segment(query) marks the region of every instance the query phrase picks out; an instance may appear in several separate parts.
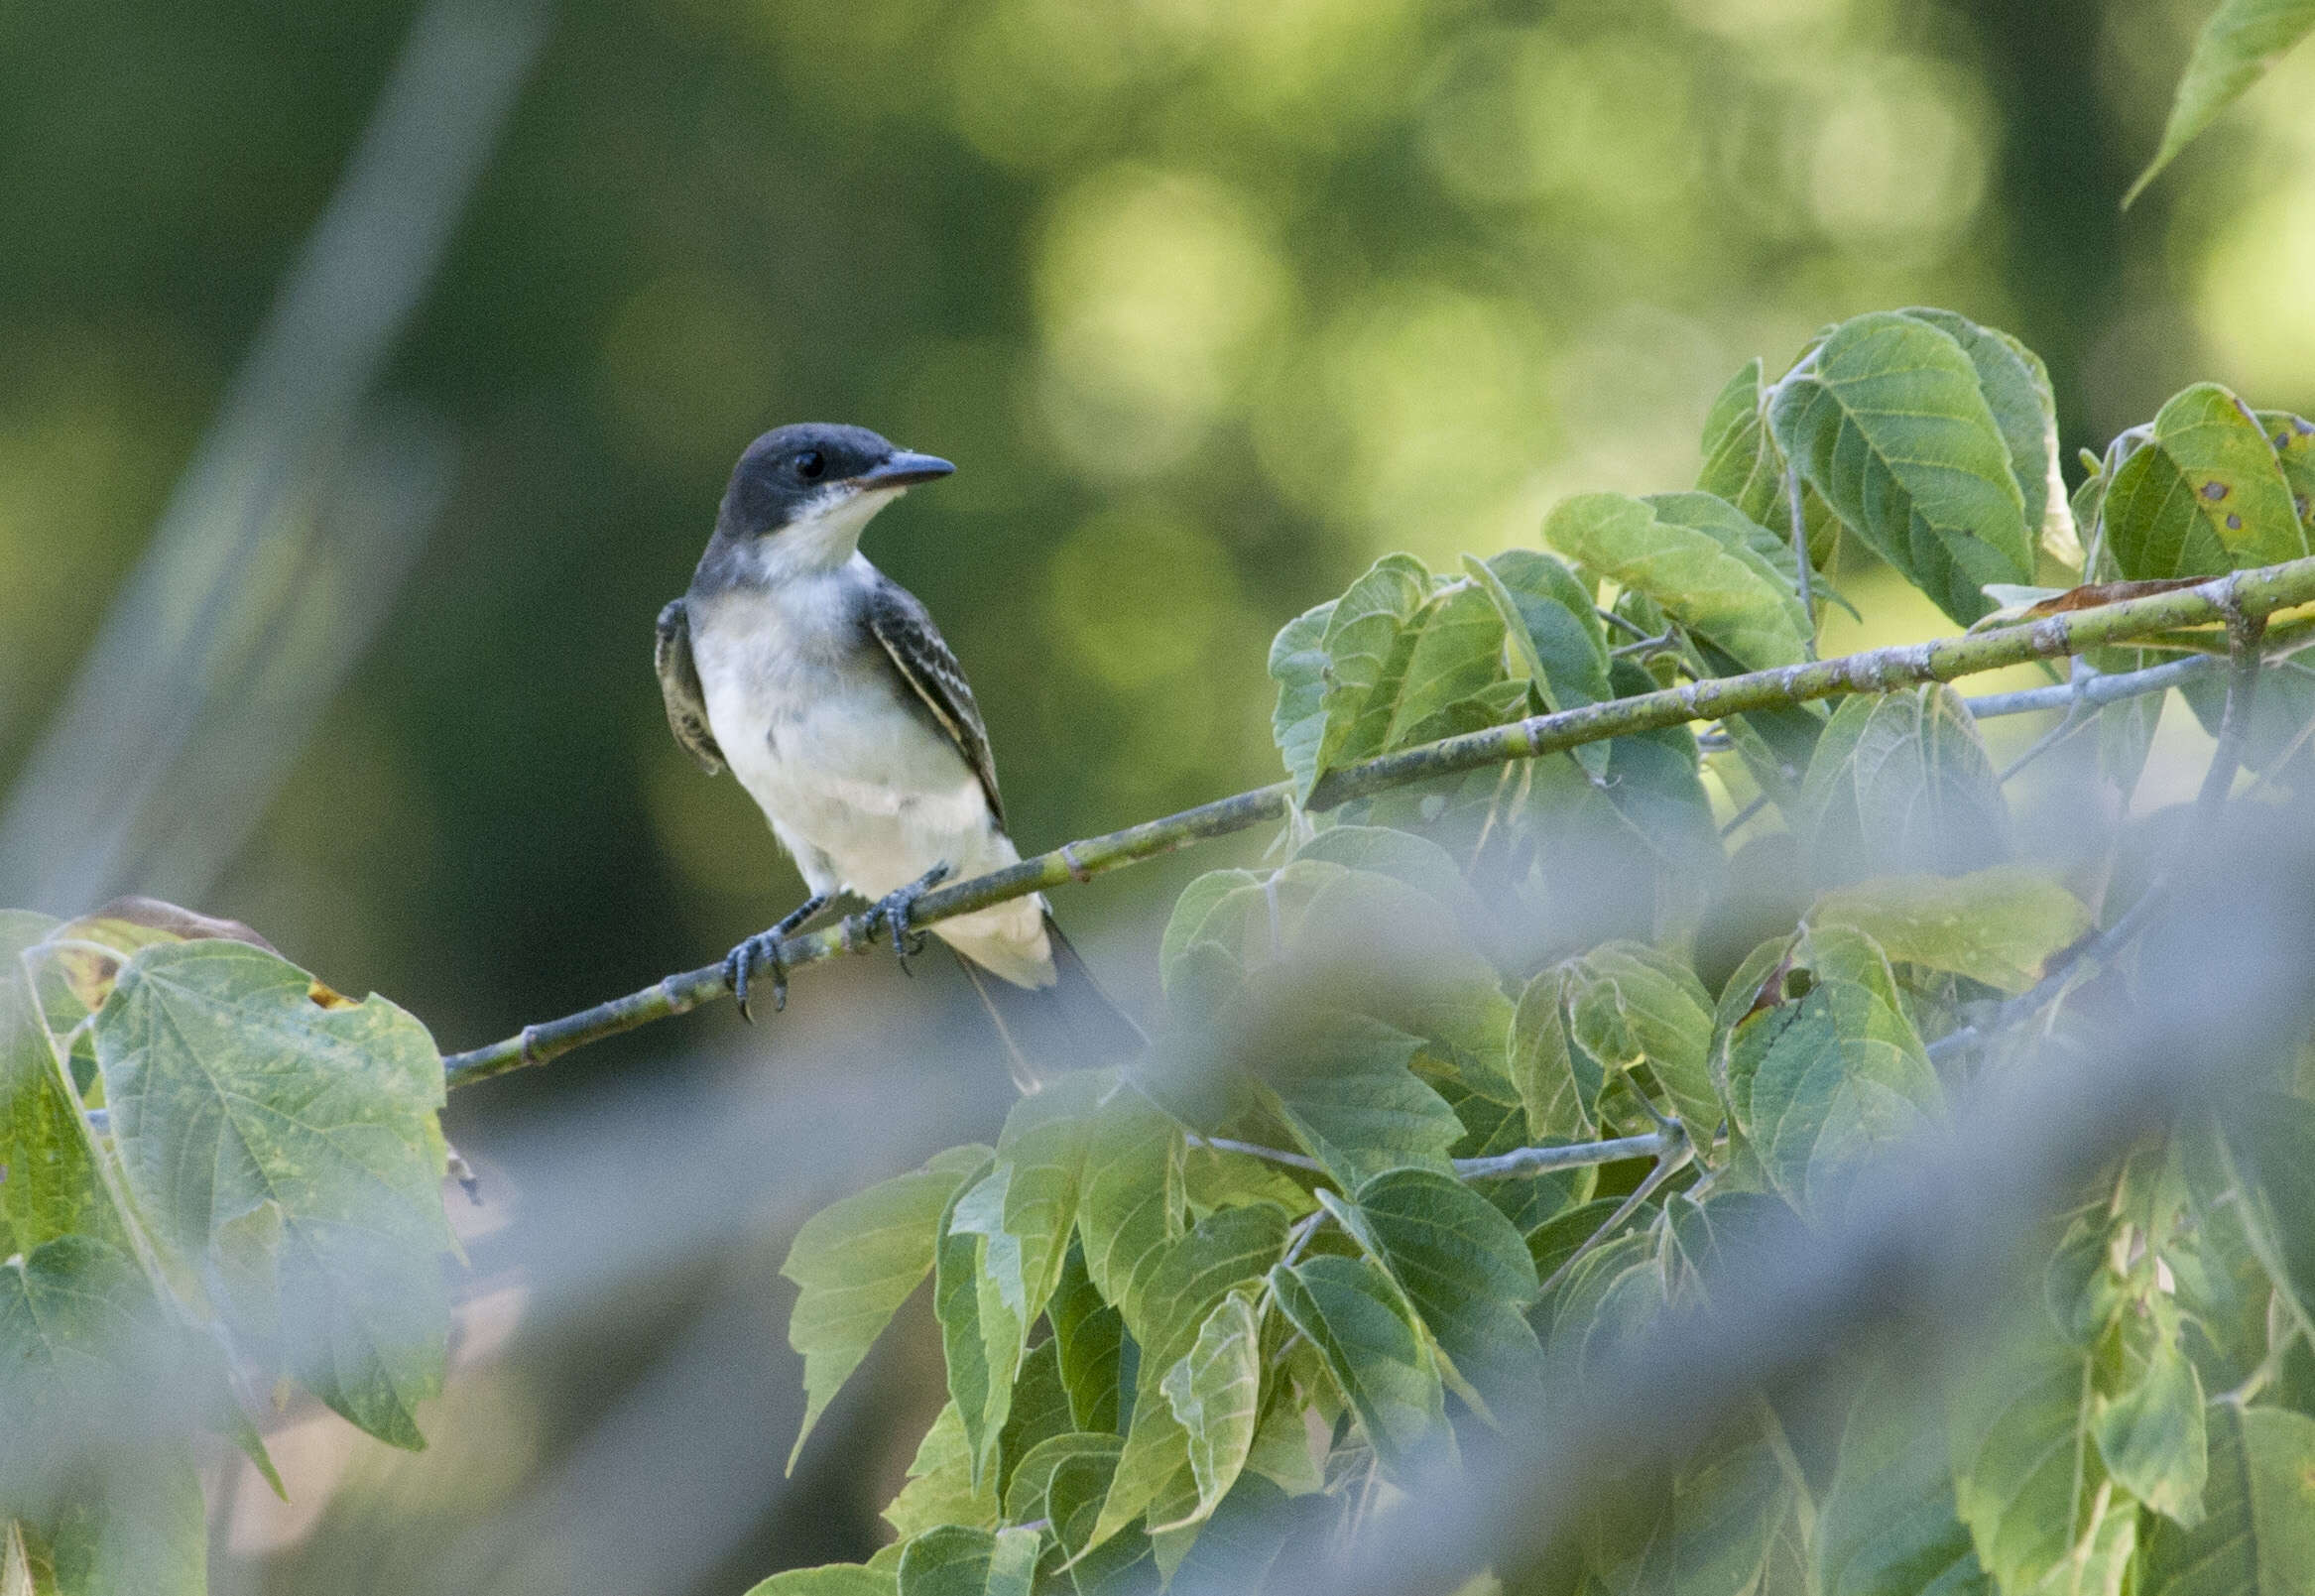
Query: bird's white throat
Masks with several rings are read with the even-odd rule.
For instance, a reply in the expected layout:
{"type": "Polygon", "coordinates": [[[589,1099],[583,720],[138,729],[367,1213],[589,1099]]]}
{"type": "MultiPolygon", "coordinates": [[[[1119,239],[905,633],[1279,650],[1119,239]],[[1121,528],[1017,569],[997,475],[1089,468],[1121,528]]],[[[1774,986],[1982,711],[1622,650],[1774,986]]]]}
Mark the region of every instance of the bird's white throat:
{"type": "Polygon", "coordinates": [[[808,512],[773,533],[750,541],[748,552],[756,577],[768,583],[780,583],[797,577],[835,570],[852,558],[868,522],[906,491],[905,485],[860,490],[841,485],[826,492],[808,512]]]}

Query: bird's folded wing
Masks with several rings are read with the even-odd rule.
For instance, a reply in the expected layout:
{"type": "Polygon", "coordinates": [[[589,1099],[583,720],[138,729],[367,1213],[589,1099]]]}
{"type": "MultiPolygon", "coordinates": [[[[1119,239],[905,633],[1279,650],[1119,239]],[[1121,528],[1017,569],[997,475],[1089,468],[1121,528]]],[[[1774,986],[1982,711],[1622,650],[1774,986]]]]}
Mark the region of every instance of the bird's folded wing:
{"type": "Polygon", "coordinates": [[[665,605],[658,619],[655,661],[670,725],[676,739],[710,775],[718,773],[727,762],[711,731],[704,695],[693,655],[685,600],[678,598],[665,605]]]}
{"type": "Polygon", "coordinates": [[[863,624],[977,777],[999,828],[1005,821],[986,728],[961,669],[924,605],[895,582],[880,580],[863,611],[863,624]]]}

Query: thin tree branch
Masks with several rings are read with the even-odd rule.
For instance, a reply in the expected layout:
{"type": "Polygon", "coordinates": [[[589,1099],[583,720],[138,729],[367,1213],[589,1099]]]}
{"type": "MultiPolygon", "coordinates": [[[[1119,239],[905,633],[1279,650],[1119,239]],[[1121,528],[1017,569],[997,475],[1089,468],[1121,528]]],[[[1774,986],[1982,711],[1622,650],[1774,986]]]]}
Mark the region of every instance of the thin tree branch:
{"type": "MultiPolygon", "coordinates": [[[[1533,717],[1372,759],[1322,776],[1302,807],[1317,810],[1398,787],[1621,736],[1860,692],[1877,693],[2073,654],[2152,634],[2315,601],[2315,556],[2214,579],[2195,587],[2053,616],[2017,626],[1701,681],[1533,717]]],[[[919,927],[1095,875],[1286,816],[1294,808],[1292,784],[1279,783],[1041,854],[1000,871],[937,889],[919,900],[912,920],[919,927]]],[[[725,997],[728,991],[721,962],[671,975],[645,989],[571,1015],[524,1028],[517,1036],[443,1059],[450,1087],[470,1084],[725,997]]],[[[782,960],[790,971],[869,945],[861,916],[782,943],[782,960]]],[[[2090,690],[2128,677],[2099,677],[2090,690]]]]}
{"type": "Polygon", "coordinates": [[[1527,1147],[1493,1156],[1453,1160],[1457,1175],[1472,1178],[1540,1173],[1606,1164],[1634,1158],[1661,1156],[1675,1139],[1685,1141],[1681,1132],[1656,1132],[1575,1145],[1527,1147]]]}
{"type": "Polygon", "coordinates": [[[2086,683],[2066,683],[1967,699],[1974,718],[1983,719],[2070,707],[2081,702],[2097,707],[2126,698],[2165,690],[2209,675],[2223,664],[2220,657],[2200,655],[2129,673],[2093,675],[2086,683]]]}
{"type": "Polygon", "coordinates": [[[1649,1172],[1600,1227],[1575,1248],[1541,1284],[1540,1294],[1547,1294],[1569,1272],[1577,1262],[1598,1247],[1636,1213],[1668,1179],[1691,1162],[1694,1150],[1683,1131],[1676,1127],[1665,1135],[1667,1142],[1649,1172]]]}

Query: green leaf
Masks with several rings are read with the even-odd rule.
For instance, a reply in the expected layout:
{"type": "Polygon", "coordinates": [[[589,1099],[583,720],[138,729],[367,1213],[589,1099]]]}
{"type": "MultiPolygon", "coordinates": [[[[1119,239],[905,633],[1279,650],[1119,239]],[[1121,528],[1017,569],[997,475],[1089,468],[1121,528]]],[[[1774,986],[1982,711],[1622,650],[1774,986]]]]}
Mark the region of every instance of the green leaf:
{"type": "Polygon", "coordinates": [[[1484,910],[1452,855],[1427,838],[1389,826],[1335,824],[1316,832],[1294,852],[1297,861],[1313,860],[1341,866],[1346,870],[1390,878],[1424,895],[1461,920],[1476,920],[1484,910]]]}
{"type": "Polygon", "coordinates": [[[819,1416],[906,1299],[931,1271],[940,1217],[967,1178],[986,1166],[992,1154],[986,1147],[968,1146],[946,1151],[919,1167],[833,1203],[799,1228],[781,1273],[800,1288],[788,1329],[791,1346],[804,1358],[805,1414],[787,1464],[791,1471],[819,1416]]]}
{"type": "Polygon", "coordinates": [[[1602,944],[1576,963],[1570,1009],[1573,1043],[1602,1066],[1630,1071],[1645,1064],[1671,1099],[1674,1111],[1703,1139],[1723,1116],[1707,1058],[1713,1034],[1713,1000],[1685,964],[1640,942],[1619,941],[1602,944]]]}
{"type": "Polygon", "coordinates": [[[0,1455],[0,1502],[39,1496],[55,1470],[80,1460],[81,1451],[166,1430],[193,1417],[192,1406],[181,1388],[184,1352],[142,1271],[125,1253],[93,1237],[65,1236],[0,1262],[0,1434],[9,1438],[0,1455]]]}
{"type": "Polygon", "coordinates": [[[2011,471],[2010,451],[1968,352],[1946,331],[1905,313],[1878,312],[1842,322],[1780,386],[1770,404],[1770,425],[1779,446],[1842,521],[1957,621],[1966,625],[1994,606],[1981,590],[1986,583],[2030,583],[2035,567],[2022,491],[2011,471]]]}
{"type": "Polygon", "coordinates": [[[897,1596],[897,1574],[856,1564],[834,1564],[780,1572],[750,1588],[744,1596],[897,1596]]]}
{"type": "Polygon", "coordinates": [[[1518,1004],[1508,1045],[1512,1076],[1523,1105],[1530,1135],[1538,1141],[1579,1141],[1597,1136],[1597,1101],[1606,1074],[1601,1063],[1574,1042],[1568,1008],[1579,979],[1573,962],[1547,967],[1529,981],[1518,1004]]]}
{"type": "Polygon", "coordinates": [[[1104,1542],[1158,1502],[1177,1474],[1190,1477],[1188,1436],[1159,1389],[1163,1377],[1194,1350],[1209,1315],[1230,1291],[1264,1277],[1284,1251],[1287,1221],[1282,1210],[1265,1204],[1220,1210],[1170,1246],[1151,1278],[1147,1297],[1149,1333],[1144,1339],[1139,1391],[1127,1441],[1090,1537],[1093,1544],[1104,1542]]]}
{"type": "Polygon", "coordinates": [[[2315,423],[2287,412],[2261,411],[2254,415],[2274,449],[2302,524],[2308,530],[2311,543],[2315,543],[2315,423]]]}
{"type": "Polygon", "coordinates": [[[1918,1132],[1942,1108],[1942,1089],[1896,994],[1893,977],[1872,939],[1844,927],[1815,930],[1794,953],[1794,964],[1814,975],[1803,996],[1753,1013],[1736,1025],[1728,1046],[1729,1096],[1736,1119],[1778,1190],[1796,1207],[1812,1215],[1838,1211],[1867,1161],[1918,1132]]]}
{"type": "Polygon", "coordinates": [[[1951,1476],[1938,1443],[1938,1416],[1911,1399],[1907,1372],[1893,1367],[1879,1372],[1854,1399],[1842,1431],[1833,1478],[1817,1518],[1818,1586],[1829,1596],[1993,1596],[1992,1585],[1980,1567],[1970,1534],[1957,1517],[1951,1476]]]}
{"type": "Polygon", "coordinates": [[[2315,30],[2315,0],[2222,0],[2201,31],[2177,89],[2158,151],[2125,195],[2124,204],[2129,205],[2177,154],[2263,74],[2275,61],[2315,30]]]}
{"type": "Polygon", "coordinates": [[[1005,1518],[1022,1524],[1045,1516],[1047,1490],[1054,1473],[1067,1458],[1092,1457],[1115,1461],[1124,1441],[1117,1433],[1079,1431],[1050,1436],[1029,1450],[1015,1466],[1005,1500],[1005,1518]]]}
{"type": "Polygon", "coordinates": [[[1139,1337],[1147,1337],[1149,1325],[1143,1309],[1143,1287],[1168,1244],[1179,1234],[1182,1208],[1182,1137],[1177,1125],[1133,1092],[1122,1092],[1101,1112],[1087,1156],[1077,1217],[1087,1273],[1103,1298],[1121,1310],[1126,1325],[1139,1337]]]}
{"type": "Polygon", "coordinates": [[[2023,993],[2044,975],[2049,956],[2070,946],[2089,930],[2092,919],[2080,900],[2059,883],[2021,868],[1998,867],[1957,877],[1907,876],[1867,881],[1821,895],[1809,913],[1810,923],[1848,925],[1875,938],[1891,961],[1954,973],[2010,993],[2023,993]]]}
{"type": "Polygon", "coordinates": [[[1388,727],[1374,751],[1381,752],[1426,739],[1418,734],[1426,721],[1503,678],[1506,626],[1488,590],[1476,581],[1449,588],[1419,614],[1412,643],[1391,709],[1388,727]]]}
{"type": "Polygon", "coordinates": [[[1059,1375],[1067,1398],[1073,1428],[1088,1431],[1117,1431],[1120,1427],[1120,1404],[1125,1330],[1121,1310],[1103,1300],[1086,1270],[1081,1248],[1072,1248],[1047,1312],[1054,1332],[1059,1375]]]}
{"type": "Polygon", "coordinates": [[[1264,1582],[1290,1537],[1309,1517],[1273,1481],[1251,1472],[1241,1478],[1210,1519],[1175,1571],[1167,1588],[1172,1596],[1239,1596],[1272,1588],[1264,1582]]]}
{"type": "Polygon", "coordinates": [[[1207,873],[1195,879],[1178,898],[1162,934],[1159,954],[1161,980],[1169,997],[1173,995],[1177,974],[1198,943],[1215,943],[1230,948],[1235,959],[1236,915],[1220,913],[1234,896],[1244,890],[1261,890],[1265,877],[1250,870],[1226,869],[1207,873]]]}
{"type": "Polygon", "coordinates": [[[1069,1580],[1080,1596],[1121,1596],[1153,1592],[1158,1582],[1151,1566],[1151,1538],[1138,1528],[1096,1539],[1096,1531],[1118,1467],[1117,1456],[1088,1453],[1060,1459],[1053,1468],[1047,1488],[1045,1516],[1065,1556],[1069,1580]]]}
{"type": "Polygon", "coordinates": [[[1738,538],[1730,523],[1744,519],[1731,507],[1707,494],[1673,495],[1645,501],[1615,493],[1593,493],[1563,501],[1548,514],[1543,529],[1545,540],[1571,558],[1651,599],[1669,616],[1722,648],[1747,669],[1768,669],[1805,659],[1805,627],[1796,602],[1767,561],[1738,538]]]}
{"type": "Polygon", "coordinates": [[[2243,1181],[2234,1214],[2259,1264],[2293,1305],[2301,1326],[2315,1325],[2315,1104],[2283,1093],[2262,1092],[2247,1095],[2226,1119],[2225,1135],[2243,1181]]]}
{"type": "Polygon", "coordinates": [[[1947,684],[1930,684],[1874,697],[1849,698],[1828,724],[1808,772],[1803,797],[1813,871],[1821,881],[1853,880],[1861,876],[1923,872],[1954,876],[2000,864],[2010,852],[2008,806],[1974,720],[1962,698],[1947,684]]]}
{"type": "Polygon", "coordinates": [[[941,1526],[926,1531],[909,1541],[898,1564],[897,1587],[900,1596],[990,1596],[994,1589],[994,1556],[999,1537],[988,1530],[955,1526],[941,1526]]]}
{"type": "Polygon", "coordinates": [[[923,1438],[908,1470],[908,1483],[882,1513],[904,1541],[942,1524],[993,1529],[999,1520],[999,1504],[993,1474],[976,1478],[974,1457],[956,1401],[946,1403],[923,1438]]]}
{"type": "Polygon", "coordinates": [[[1159,1388],[1186,1437],[1189,1463],[1198,1489],[1193,1513],[1171,1524],[1151,1526],[1153,1533],[1185,1527],[1207,1518],[1234,1484],[1251,1450],[1260,1411],[1261,1364],[1259,1319],[1249,1290],[1234,1290],[1219,1302],[1205,1320],[1190,1351],[1163,1374],[1159,1388]]]}
{"type": "MultiPolygon", "coordinates": [[[[1429,572],[1411,556],[1394,553],[1380,560],[1336,601],[1327,615],[1318,650],[1320,727],[1313,743],[1304,724],[1306,713],[1289,724],[1287,692],[1294,692],[1293,710],[1300,710],[1306,693],[1303,637],[1295,637],[1282,662],[1292,675],[1282,677],[1279,722],[1288,734],[1279,738],[1298,798],[1306,798],[1319,776],[1341,764],[1379,751],[1390,724],[1398,686],[1414,643],[1408,627],[1430,596],[1429,572]],[[1307,745],[1313,750],[1307,767],[1299,762],[1300,749],[1307,745]]],[[[1275,663],[1289,640],[1282,634],[1273,656],[1275,663]]]]}
{"type": "MultiPolygon", "coordinates": [[[[1607,642],[1592,593],[1563,563],[1540,552],[1517,549],[1502,552],[1483,561],[1466,553],[1462,561],[1465,570],[1486,592],[1503,620],[1513,676],[1529,683],[1548,711],[1564,711],[1613,697],[1607,642]]],[[[1574,755],[1594,777],[1605,775],[1608,751],[1603,744],[1583,744],[1574,755]]]]}
{"type": "Polygon", "coordinates": [[[1949,1441],[1958,1516],[1970,1529],[1980,1561],[2006,1591],[2024,1591],[2067,1558],[2092,1526],[2090,1513],[2104,1475],[2092,1437],[2092,1369],[2086,1355],[2038,1326],[2013,1333],[1992,1358],[1979,1362],[1952,1389],[1949,1441]]]}
{"type": "Polygon", "coordinates": [[[50,1536],[58,1596],[203,1596],[207,1589],[208,1549],[206,1512],[200,1481],[189,1449],[179,1442],[165,1442],[108,1460],[99,1487],[75,1494],[62,1509],[50,1536]]]}
{"type": "Polygon", "coordinates": [[[2205,1499],[2209,1516],[2191,1530],[2158,1521],[2149,1539],[2138,1589],[2146,1596],[2308,1596],[2315,1591],[2315,1418],[2275,1408],[2247,1408],[2223,1398],[2208,1407],[2209,1484],[2205,1499]]]}
{"type": "Polygon", "coordinates": [[[934,1272],[934,1309],[941,1329],[946,1378],[974,1481],[985,1478],[994,1492],[994,1449],[1010,1406],[1012,1363],[1026,1342],[1028,1326],[1009,1316],[992,1282],[983,1281],[987,1231],[1000,1228],[1008,1173],[992,1165],[968,1177],[948,1202],[937,1225],[934,1272]],[[1001,1363],[992,1364],[991,1345],[998,1346],[1001,1363]]]}
{"type": "Polygon", "coordinates": [[[100,1183],[92,1150],[78,1107],[66,1092],[50,1035],[21,955],[55,928],[49,918],[22,912],[0,912],[0,1256],[33,1250],[61,1235],[80,1234],[120,1239],[120,1226],[100,1183]]]}
{"type": "Polygon", "coordinates": [[[2062,563],[2079,569],[2083,557],[2059,467],[2059,444],[2054,392],[2046,367],[2038,356],[2009,333],[1986,327],[1949,310],[1913,307],[1902,313],[1946,332],[1964,349],[1976,369],[1980,387],[2008,449],[2013,478],[2022,494],[2024,523],[2043,548],[2062,563]]]}
{"type": "Polygon", "coordinates": [[[221,1287],[257,1278],[278,1282],[278,1301],[227,1297],[245,1324],[278,1329],[287,1363],[305,1385],[357,1426],[400,1447],[422,1447],[415,1408],[440,1389],[449,1315],[440,1258],[454,1246],[440,1204],[445,1153],[435,1119],[444,1097],[440,1059],[423,1026],[383,998],[325,1008],[311,997],[311,978],[276,955],[237,941],[205,940],[145,947],[130,960],[95,1022],[94,1041],[125,1181],[151,1231],[173,1254],[221,1287]],[[232,1248],[267,1204],[279,1209],[276,1251],[255,1269],[232,1248]]]}
{"type": "MultiPolygon", "coordinates": [[[[1761,408],[1763,364],[1758,356],[1727,382],[1709,410],[1702,433],[1703,464],[1693,486],[1726,501],[1773,538],[1780,552],[1773,559],[1781,578],[1797,584],[1797,560],[1792,551],[1789,498],[1784,478],[1785,463],[1774,438],[1764,428],[1761,408]]],[[[1828,507],[1803,481],[1803,517],[1812,565],[1825,566],[1833,552],[1840,525],[1828,507]]]]}
{"type": "Polygon", "coordinates": [[[1009,1172],[999,1226],[988,1234],[983,1266],[1008,1311],[1026,1326],[1041,1313],[1059,1278],[1077,1209],[1089,1145],[1096,1130],[1095,1113],[1104,1098],[1119,1091],[1119,1081],[1112,1071],[1075,1071],[1014,1105],[996,1148],[997,1168],[1009,1172]]]}
{"type": "Polygon", "coordinates": [[[1331,600],[1289,621],[1275,638],[1267,665],[1270,676],[1279,684],[1273,720],[1274,739],[1298,794],[1306,795],[1317,776],[1319,749],[1326,727],[1327,657],[1323,640],[1335,606],[1331,600]]]}
{"type": "Polygon", "coordinates": [[[2203,1390],[2198,1373],[2179,1345],[2175,1312],[2165,1299],[2153,1316],[2156,1337],[2138,1381],[2113,1399],[2101,1398],[2096,1407],[2095,1434],[2101,1457],[2115,1482],[2149,1507],[2189,1529],[2202,1522],[2208,1465],[2203,1390]]]}
{"type": "Polygon", "coordinates": [[[2150,435],[2117,466],[2104,498],[2105,542],[2124,577],[2155,579],[2216,574],[2304,556],[2309,547],[2284,471],[2261,425],[2230,391],[2207,382],[2182,391],[2161,407],[2150,435]]]}
{"type": "Polygon", "coordinates": [[[1269,1077],[1278,1110],[1303,1148],[1342,1185],[1352,1188],[1371,1173],[1401,1166],[1422,1165],[1443,1168],[1464,1128],[1449,1104],[1406,1067],[1420,1045],[1418,1039],[1353,1013],[1318,1023],[1295,1039],[1293,1054],[1274,1060],[1269,1077]]]}
{"type": "Polygon", "coordinates": [[[1024,1355],[998,1448],[999,1469],[997,1483],[1000,1499],[1010,1496],[1012,1475],[1019,1460],[1047,1439],[1075,1432],[1076,1426],[1060,1371],[1057,1339],[1048,1336],[1024,1355]]]}
{"type": "Polygon", "coordinates": [[[1384,1468],[1398,1472],[1408,1462],[1411,1447],[1445,1433],[1442,1384],[1438,1369],[1391,1279],[1369,1260],[1322,1255],[1273,1270],[1269,1280],[1282,1313],[1316,1347],[1384,1468]]]}
{"type": "Polygon", "coordinates": [[[1401,1168],[1364,1181],[1349,1204],[1323,1191],[1319,1197],[1398,1287],[1449,1362],[1447,1373],[1483,1408],[1541,1395],[1541,1349],[1522,1310],[1536,1299],[1539,1287],[1525,1242],[1509,1220],[1487,1199],[1454,1177],[1428,1170],[1401,1168]]]}

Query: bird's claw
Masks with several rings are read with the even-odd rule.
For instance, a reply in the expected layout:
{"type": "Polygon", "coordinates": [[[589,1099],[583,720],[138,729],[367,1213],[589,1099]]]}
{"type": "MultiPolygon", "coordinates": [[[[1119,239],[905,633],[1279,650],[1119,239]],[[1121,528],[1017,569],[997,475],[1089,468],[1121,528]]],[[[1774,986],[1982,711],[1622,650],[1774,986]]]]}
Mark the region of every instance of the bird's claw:
{"type": "Polygon", "coordinates": [[[879,900],[863,918],[863,931],[872,942],[880,928],[889,929],[896,956],[906,974],[910,955],[921,949],[923,936],[913,928],[911,918],[915,902],[950,874],[950,867],[944,862],[935,865],[918,878],[879,900]]]}
{"type": "Polygon", "coordinates": [[[788,995],[787,970],[780,953],[782,939],[778,930],[767,930],[745,939],[731,950],[725,961],[725,978],[744,1019],[753,1024],[751,974],[757,967],[768,967],[771,976],[773,1004],[775,1013],[784,1011],[788,995]]]}

